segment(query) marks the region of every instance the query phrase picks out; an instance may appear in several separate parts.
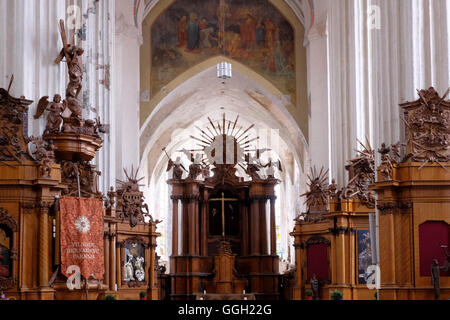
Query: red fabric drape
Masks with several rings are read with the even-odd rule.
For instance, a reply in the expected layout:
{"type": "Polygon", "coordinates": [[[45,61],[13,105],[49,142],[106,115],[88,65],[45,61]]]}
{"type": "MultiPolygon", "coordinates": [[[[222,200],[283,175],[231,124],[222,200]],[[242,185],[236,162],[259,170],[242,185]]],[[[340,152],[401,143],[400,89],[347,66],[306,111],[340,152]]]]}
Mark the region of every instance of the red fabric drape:
{"type": "MultiPolygon", "coordinates": [[[[440,243],[449,246],[449,238],[450,234],[449,229],[450,226],[445,222],[441,221],[429,221],[419,225],[419,244],[420,266],[420,276],[430,276],[431,267],[433,259],[437,259],[440,265],[442,266],[446,260],[445,254],[439,244],[440,243]]],[[[450,276],[450,272],[445,272],[441,271],[441,276],[450,276]]]]}
{"type": "Polygon", "coordinates": [[[68,197],[60,197],[60,216],[61,270],[64,275],[68,277],[72,274],[67,274],[67,268],[72,265],[78,266],[83,277],[88,279],[92,273],[98,280],[102,279],[104,272],[104,256],[103,233],[102,201],[99,199],[95,199],[68,197]]]}
{"type": "Polygon", "coordinates": [[[317,244],[312,244],[308,246],[307,251],[307,276],[308,282],[312,277],[315,274],[318,279],[324,282],[329,281],[329,272],[328,249],[328,245],[323,243],[319,243],[317,244]]]}

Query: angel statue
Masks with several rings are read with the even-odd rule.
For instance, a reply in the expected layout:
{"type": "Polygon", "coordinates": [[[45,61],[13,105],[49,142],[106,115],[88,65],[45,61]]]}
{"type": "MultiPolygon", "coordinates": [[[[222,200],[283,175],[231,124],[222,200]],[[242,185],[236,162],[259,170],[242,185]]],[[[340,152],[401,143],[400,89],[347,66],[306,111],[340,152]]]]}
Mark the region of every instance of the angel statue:
{"type": "Polygon", "coordinates": [[[251,180],[258,180],[262,178],[259,174],[260,168],[262,167],[257,157],[252,155],[249,153],[250,154],[246,154],[245,159],[247,163],[246,173],[253,179],[251,180]]]}
{"type": "Polygon", "coordinates": [[[261,166],[267,168],[266,171],[267,178],[274,178],[275,176],[275,169],[277,169],[281,172],[282,172],[281,161],[279,160],[276,162],[272,161],[272,158],[269,158],[267,164],[261,166]]]}
{"type": "Polygon", "coordinates": [[[61,115],[65,109],[65,101],[61,102],[61,96],[58,94],[56,94],[53,99],[53,101],[48,101],[49,96],[44,96],[39,100],[36,112],[34,116],[35,119],[39,119],[45,111],[48,111],[46,128],[45,129],[44,134],[50,134],[59,132],[62,121],[62,117],[61,115]]]}
{"type": "Polygon", "coordinates": [[[163,150],[168,158],[169,159],[168,166],[166,170],[167,172],[171,170],[173,167],[173,174],[172,178],[178,180],[182,180],[183,170],[187,172],[188,172],[182,164],[181,162],[181,158],[179,157],[176,158],[175,162],[169,157],[166,151],[166,148],[163,148],[163,150]]]}
{"type": "Polygon", "coordinates": [[[202,172],[202,155],[199,153],[195,154],[185,149],[182,149],[181,152],[183,152],[188,158],[192,163],[190,164],[189,169],[189,178],[195,180],[202,172]]]}

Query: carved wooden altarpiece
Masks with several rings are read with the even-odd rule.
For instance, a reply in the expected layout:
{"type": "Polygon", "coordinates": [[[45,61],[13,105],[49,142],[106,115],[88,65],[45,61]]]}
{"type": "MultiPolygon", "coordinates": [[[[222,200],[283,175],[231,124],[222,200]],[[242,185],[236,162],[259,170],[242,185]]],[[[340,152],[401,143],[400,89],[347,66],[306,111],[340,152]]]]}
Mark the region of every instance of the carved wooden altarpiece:
{"type": "Polygon", "coordinates": [[[225,113],[219,121],[209,120],[211,126],[204,129],[197,128],[201,137],[193,137],[202,147],[198,150],[181,150],[192,162],[187,173],[182,173],[185,169],[178,159],[174,161],[169,159],[168,169],[173,171],[173,178],[167,181],[172,188],[172,253],[170,259],[171,290],[168,298],[175,300],[180,299],[213,299],[218,296],[225,298],[243,299],[243,291],[259,299],[279,299],[279,259],[276,253],[275,218],[275,187],[279,182],[272,174],[264,175],[259,155],[266,150],[251,150],[252,139],[249,133],[252,126],[246,129],[238,126],[238,118],[234,121],[226,120],[225,113]],[[252,179],[247,181],[242,177],[236,176],[238,167],[252,179]],[[265,207],[269,201],[270,213],[265,207]],[[265,231],[269,225],[269,234],[265,231]],[[207,156],[203,159],[200,153],[207,156]]]}
{"type": "MultiPolygon", "coordinates": [[[[383,160],[378,168],[378,181],[370,188],[378,193],[377,205],[380,215],[379,219],[381,284],[380,299],[434,299],[434,292],[430,276],[425,274],[431,269],[432,259],[422,264],[422,256],[427,249],[420,249],[425,240],[420,238],[420,227],[426,224],[441,223],[450,227],[450,147],[450,102],[447,98],[450,89],[441,97],[433,87],[425,90],[418,90],[418,100],[399,104],[403,111],[403,121],[405,125],[405,144],[399,143],[389,146],[383,144],[379,150],[383,160]]],[[[440,299],[450,299],[450,277],[441,275],[440,282],[440,299]]],[[[431,248],[436,248],[440,252],[439,243],[428,243],[431,248]]]]}
{"type": "Polygon", "coordinates": [[[365,285],[364,276],[360,271],[359,262],[358,245],[359,241],[358,236],[361,232],[369,232],[369,213],[374,212],[375,199],[373,191],[368,189],[374,178],[374,152],[367,141],[366,145],[360,143],[362,151],[358,151],[358,156],[350,160],[346,168],[349,174],[348,185],[338,191],[334,180],[329,184],[328,170],[312,168],[308,178],[308,192],[301,196],[306,196],[307,211],[297,216],[294,230],[290,234],[294,239],[296,268],[294,272],[294,278],[291,299],[306,299],[305,291],[314,289],[311,281],[314,273],[319,282],[318,295],[320,299],[329,299],[331,291],[338,289],[344,293],[344,299],[374,299],[365,285]]]}
{"type": "Polygon", "coordinates": [[[8,264],[8,270],[3,270],[4,276],[0,277],[0,286],[6,296],[18,299],[53,299],[55,290],[49,287],[49,281],[52,271],[51,257],[52,243],[52,212],[51,208],[55,197],[63,187],[60,183],[61,177],[60,166],[55,163],[52,146],[41,139],[27,136],[28,106],[33,102],[22,97],[18,98],[12,97],[8,91],[0,87],[0,235],[3,239],[2,250],[2,263],[8,264]]]}
{"type": "Polygon", "coordinates": [[[131,172],[124,171],[126,177],[125,181],[118,180],[119,187],[115,192],[111,187],[106,204],[106,211],[104,219],[105,283],[108,287],[107,293],[116,295],[121,299],[137,299],[141,291],[147,291],[147,299],[152,300],[160,299],[157,280],[158,264],[156,251],[156,240],[161,234],[156,232],[157,224],[161,221],[153,220],[144,201],[144,196],[139,183],[142,179],[137,179],[137,171],[132,168],[131,172]]]}

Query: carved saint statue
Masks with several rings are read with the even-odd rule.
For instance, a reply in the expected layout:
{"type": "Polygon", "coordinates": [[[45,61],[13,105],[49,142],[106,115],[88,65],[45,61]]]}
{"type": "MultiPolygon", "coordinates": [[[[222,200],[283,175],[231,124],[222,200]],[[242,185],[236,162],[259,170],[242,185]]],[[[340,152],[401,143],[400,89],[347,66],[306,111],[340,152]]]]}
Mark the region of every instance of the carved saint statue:
{"type": "Polygon", "coordinates": [[[71,43],[67,43],[67,38],[63,20],[60,20],[60,31],[63,44],[63,47],[59,55],[55,60],[55,63],[58,64],[62,61],[65,56],[69,73],[69,82],[68,86],[66,90],[66,98],[71,97],[77,99],[80,92],[82,88],[82,80],[83,70],[81,56],[84,52],[83,49],[75,45],[73,36],[71,43]]]}
{"type": "Polygon", "coordinates": [[[311,285],[311,288],[313,292],[313,299],[316,300],[320,300],[319,287],[320,289],[320,283],[315,274],[314,273],[310,281],[311,285]]]}
{"type": "Polygon", "coordinates": [[[259,173],[261,167],[262,167],[260,163],[259,164],[259,159],[251,154],[247,154],[246,156],[247,160],[246,158],[247,165],[246,172],[252,179],[253,180],[260,180],[261,178],[260,174],[259,173]]]}
{"type": "Polygon", "coordinates": [[[192,162],[189,167],[189,173],[188,177],[191,179],[197,179],[197,178],[202,172],[202,155],[199,153],[195,154],[185,149],[182,149],[181,152],[183,152],[188,158],[191,162],[192,162]]]}
{"type": "Polygon", "coordinates": [[[61,114],[65,109],[65,101],[61,102],[61,97],[58,93],[54,97],[52,102],[48,101],[48,96],[45,96],[40,99],[37,108],[36,113],[33,118],[37,119],[40,118],[45,111],[48,111],[47,122],[44,134],[58,133],[62,122],[61,114]]]}
{"type": "Polygon", "coordinates": [[[433,259],[433,263],[431,267],[431,284],[433,285],[434,291],[434,296],[435,300],[438,300],[440,296],[440,275],[441,267],[440,267],[437,259],[433,259]]]}
{"type": "Polygon", "coordinates": [[[125,271],[124,280],[127,281],[133,281],[135,280],[134,276],[133,267],[132,261],[133,263],[133,255],[129,254],[128,253],[127,261],[124,266],[124,273],[125,271]]]}
{"type": "Polygon", "coordinates": [[[177,157],[175,161],[172,161],[169,157],[169,161],[168,166],[166,171],[170,171],[173,167],[173,179],[182,180],[183,170],[187,172],[187,170],[186,170],[181,162],[181,158],[179,157],[177,157]]]}
{"type": "Polygon", "coordinates": [[[269,158],[267,164],[261,166],[267,168],[266,170],[266,174],[267,178],[274,178],[275,176],[275,169],[280,170],[278,171],[282,172],[282,169],[280,160],[279,160],[276,162],[271,159],[273,158],[269,158]]]}

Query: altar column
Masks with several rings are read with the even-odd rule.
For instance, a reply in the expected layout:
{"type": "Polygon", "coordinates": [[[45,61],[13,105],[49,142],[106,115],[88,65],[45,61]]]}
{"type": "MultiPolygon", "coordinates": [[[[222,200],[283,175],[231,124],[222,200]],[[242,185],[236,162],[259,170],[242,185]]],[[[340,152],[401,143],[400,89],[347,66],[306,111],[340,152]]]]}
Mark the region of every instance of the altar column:
{"type": "Polygon", "coordinates": [[[109,274],[110,277],[109,282],[109,290],[114,291],[116,290],[116,270],[118,270],[116,266],[120,266],[120,264],[117,265],[116,256],[116,229],[115,224],[110,224],[110,231],[109,235],[110,239],[109,242],[110,248],[109,250],[110,254],[109,269],[110,267],[109,274]]]}
{"type": "MultiPolygon", "coordinates": [[[[104,279],[104,283],[109,289],[110,277],[110,273],[109,267],[110,261],[109,256],[110,258],[109,245],[110,247],[109,240],[109,231],[104,231],[103,235],[104,245],[104,262],[105,270],[104,279]]],[[[108,224],[107,222],[105,227],[109,229],[108,224]]]]}
{"type": "Polygon", "coordinates": [[[249,240],[249,225],[248,208],[247,204],[243,201],[241,202],[242,212],[242,240],[242,246],[241,251],[243,256],[247,256],[249,252],[249,244],[248,246],[249,240]]]}
{"type": "Polygon", "coordinates": [[[259,222],[260,224],[259,215],[259,201],[256,197],[252,197],[251,202],[251,211],[250,226],[251,248],[250,253],[251,255],[255,255],[260,254],[260,248],[259,237],[260,229],[259,222]]]}
{"type": "Polygon", "coordinates": [[[172,256],[177,256],[178,254],[178,198],[172,196],[172,215],[173,213],[172,220],[172,256]]]}
{"type": "Polygon", "coordinates": [[[195,200],[194,198],[194,221],[195,235],[194,233],[195,238],[194,245],[195,243],[194,253],[195,255],[199,255],[200,253],[200,229],[199,210],[199,201],[198,196],[195,200]]]}
{"type": "Polygon", "coordinates": [[[182,233],[181,237],[182,241],[182,254],[186,256],[189,252],[189,246],[188,248],[189,240],[188,236],[189,228],[188,224],[189,219],[188,210],[188,200],[183,198],[182,201],[182,224],[181,222],[182,228],[182,233]]]}
{"type": "Polygon", "coordinates": [[[209,207],[207,199],[202,202],[201,211],[201,255],[203,256],[207,256],[208,254],[207,239],[207,215],[209,211],[209,207]]]}
{"type": "Polygon", "coordinates": [[[50,243],[49,239],[50,237],[49,222],[49,209],[50,203],[46,202],[41,202],[40,207],[40,217],[39,240],[39,285],[42,289],[48,287],[49,280],[50,266],[50,258],[49,247],[50,243]]]}
{"type": "Polygon", "coordinates": [[[259,204],[260,232],[260,252],[263,256],[268,254],[268,245],[267,240],[268,242],[267,231],[267,216],[266,218],[267,213],[266,210],[267,198],[262,198],[259,200],[259,204]]]}
{"type": "Polygon", "coordinates": [[[190,198],[189,201],[187,217],[188,219],[188,251],[189,255],[194,255],[195,253],[196,246],[195,241],[196,237],[195,208],[195,203],[196,199],[190,198]]]}
{"type": "Polygon", "coordinates": [[[276,230],[275,211],[275,204],[276,196],[271,196],[270,199],[270,254],[272,255],[276,255],[276,230]]]}

